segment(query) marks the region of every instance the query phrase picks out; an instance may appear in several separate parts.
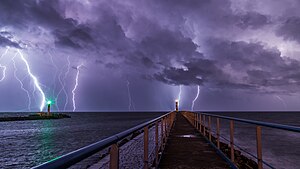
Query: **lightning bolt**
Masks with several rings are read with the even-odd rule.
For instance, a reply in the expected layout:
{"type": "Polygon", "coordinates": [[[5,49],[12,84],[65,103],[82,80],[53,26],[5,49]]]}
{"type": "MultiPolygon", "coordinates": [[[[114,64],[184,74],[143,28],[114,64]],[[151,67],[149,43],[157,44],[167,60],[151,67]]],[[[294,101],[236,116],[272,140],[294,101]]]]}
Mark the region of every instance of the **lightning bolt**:
{"type": "MultiPolygon", "coordinates": [[[[0,68],[2,69],[2,78],[0,80],[1,83],[5,78],[6,76],[6,66],[4,66],[0,64],[0,68]]],[[[0,61],[4,55],[6,55],[9,49],[8,47],[2,55],[1,54],[0,61]]]]}
{"type": "MultiPolygon", "coordinates": [[[[69,97],[68,99],[68,95],[65,89],[66,78],[69,73],[70,69],[70,64],[69,55],[67,58],[67,70],[64,74],[62,79],[62,72],[63,74],[62,70],[61,73],[60,73],[58,78],[60,83],[60,84],[62,87],[58,93],[57,97],[56,98],[56,99],[57,100],[60,94],[63,91],[65,95],[66,101],[65,100],[64,110],[65,112],[68,103],[69,97]]],[[[57,101],[56,101],[56,105],[57,103],[57,101]]]]}
{"type": "Polygon", "coordinates": [[[80,69],[83,65],[84,64],[80,64],[80,65],[76,67],[77,72],[75,81],[75,85],[72,91],[72,95],[73,107],[73,113],[76,109],[75,94],[75,92],[77,88],[78,84],[78,80],[80,72],[80,69]]]}
{"type": "Polygon", "coordinates": [[[179,89],[178,99],[180,102],[181,99],[182,87],[180,84],[179,89]]]}
{"type": "Polygon", "coordinates": [[[131,99],[130,86],[129,88],[130,83],[127,79],[127,87],[128,95],[129,107],[128,105],[129,112],[131,109],[132,99],[131,99]]]}
{"type": "MultiPolygon", "coordinates": [[[[56,87],[56,82],[58,70],[59,70],[53,59],[53,55],[49,52],[51,51],[48,51],[49,57],[50,55],[50,60],[52,64],[55,69],[55,73],[53,81],[54,82],[54,86],[52,90],[52,96],[54,96],[54,94],[56,87]]],[[[58,111],[59,111],[59,109],[57,103],[57,97],[55,100],[55,106],[58,111]]]]}
{"type": "Polygon", "coordinates": [[[15,79],[17,79],[19,81],[21,89],[27,94],[28,100],[28,110],[31,111],[31,100],[30,96],[29,91],[24,88],[24,84],[23,84],[22,80],[19,79],[17,75],[18,68],[17,70],[16,64],[14,59],[18,53],[16,53],[14,57],[12,59],[13,64],[14,68],[14,75],[15,79]]]}
{"type": "Polygon", "coordinates": [[[196,96],[192,102],[192,108],[190,109],[194,110],[194,104],[197,99],[198,99],[200,91],[200,87],[198,84],[197,88],[197,92],[196,96]]]}
{"type": "Polygon", "coordinates": [[[182,87],[183,86],[179,85],[179,91],[177,99],[174,101],[178,103],[178,107],[180,105],[181,95],[182,91],[182,87]]]}
{"type": "MultiPolygon", "coordinates": [[[[54,63],[53,56],[50,52],[51,51],[48,51],[49,57],[50,55],[50,60],[55,69],[54,83],[54,86],[53,93],[56,87],[56,85],[55,81],[57,76],[58,68],[56,64],[54,63]]],[[[54,96],[54,93],[53,94],[54,96]]]]}
{"type": "Polygon", "coordinates": [[[281,101],[281,102],[285,108],[286,110],[287,108],[287,104],[286,103],[280,96],[276,95],[275,97],[280,101],[281,101]]]}
{"type": "Polygon", "coordinates": [[[22,53],[18,48],[17,50],[20,56],[22,61],[25,63],[27,70],[27,72],[33,81],[35,86],[40,93],[42,98],[40,107],[40,111],[43,111],[43,107],[44,109],[46,98],[45,100],[45,95],[42,89],[38,80],[32,73],[28,62],[25,58],[22,53]]]}

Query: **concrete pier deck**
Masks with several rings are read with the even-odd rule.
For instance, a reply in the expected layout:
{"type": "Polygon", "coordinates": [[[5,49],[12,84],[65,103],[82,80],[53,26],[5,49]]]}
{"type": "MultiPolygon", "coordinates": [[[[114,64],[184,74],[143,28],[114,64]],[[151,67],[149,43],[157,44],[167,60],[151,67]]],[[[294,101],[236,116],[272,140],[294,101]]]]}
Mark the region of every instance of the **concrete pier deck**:
{"type": "Polygon", "coordinates": [[[175,124],[168,138],[166,146],[160,162],[159,164],[159,168],[164,169],[225,169],[230,167],[216,152],[214,148],[210,146],[210,144],[206,142],[205,138],[195,129],[181,113],[177,113],[175,124]]]}

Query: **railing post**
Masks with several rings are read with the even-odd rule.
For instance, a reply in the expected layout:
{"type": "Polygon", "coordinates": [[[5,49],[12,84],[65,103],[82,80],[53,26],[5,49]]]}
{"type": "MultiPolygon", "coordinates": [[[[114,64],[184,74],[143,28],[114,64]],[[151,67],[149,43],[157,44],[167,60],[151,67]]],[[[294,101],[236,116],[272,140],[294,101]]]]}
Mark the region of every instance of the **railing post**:
{"type": "Polygon", "coordinates": [[[257,150],[257,158],[258,162],[257,160],[258,165],[258,169],[263,169],[262,156],[262,146],[261,131],[261,126],[256,126],[256,134],[257,150]]]}
{"type": "Polygon", "coordinates": [[[168,135],[168,127],[169,129],[168,124],[168,117],[167,115],[165,120],[166,130],[166,139],[168,135]]]}
{"type": "Polygon", "coordinates": [[[163,127],[163,146],[165,142],[165,132],[166,134],[165,125],[165,118],[162,119],[163,127]]]}
{"type": "Polygon", "coordinates": [[[196,128],[198,131],[198,124],[199,126],[198,119],[198,114],[196,112],[196,128]]]}
{"type": "Polygon", "coordinates": [[[211,141],[211,116],[208,116],[208,123],[209,137],[209,141],[211,141]]]}
{"type": "Polygon", "coordinates": [[[109,168],[112,169],[118,169],[119,167],[119,149],[117,144],[113,144],[110,149],[110,163],[109,168]]]}
{"type": "Polygon", "coordinates": [[[197,114],[195,113],[194,112],[195,116],[195,126],[193,127],[197,128],[197,114]]]}
{"type": "Polygon", "coordinates": [[[200,114],[200,120],[199,118],[200,124],[200,129],[199,127],[200,134],[202,131],[202,114],[200,114]]]}
{"type": "Polygon", "coordinates": [[[199,117],[200,117],[198,113],[197,114],[197,132],[200,128],[200,124],[199,117]]]}
{"type": "Polygon", "coordinates": [[[194,127],[196,127],[197,117],[197,115],[198,114],[194,113],[194,127]]]}
{"type": "Polygon", "coordinates": [[[144,128],[144,169],[148,169],[148,126],[147,126],[145,127],[144,128]]]}
{"type": "Polygon", "coordinates": [[[166,143],[167,133],[167,119],[165,116],[164,121],[164,139],[166,143]]]}
{"type": "Polygon", "coordinates": [[[167,136],[169,136],[171,128],[171,115],[168,115],[167,121],[168,125],[168,132],[167,136]]]}
{"type": "Polygon", "coordinates": [[[234,121],[232,120],[230,120],[230,140],[231,154],[231,161],[234,162],[234,121]]]}
{"type": "Polygon", "coordinates": [[[220,122],[219,118],[215,119],[217,120],[217,148],[220,149],[220,122]]]}
{"type": "Polygon", "coordinates": [[[205,122],[206,124],[205,119],[205,115],[203,115],[203,134],[205,138],[206,134],[206,130],[205,132],[206,128],[206,126],[205,122]]]}
{"type": "Polygon", "coordinates": [[[155,126],[155,166],[158,166],[158,155],[159,151],[158,140],[158,121],[156,121],[155,126]]]}
{"type": "Polygon", "coordinates": [[[163,140],[164,142],[163,133],[163,118],[161,118],[161,140],[160,138],[161,142],[161,148],[163,148],[163,140]]]}

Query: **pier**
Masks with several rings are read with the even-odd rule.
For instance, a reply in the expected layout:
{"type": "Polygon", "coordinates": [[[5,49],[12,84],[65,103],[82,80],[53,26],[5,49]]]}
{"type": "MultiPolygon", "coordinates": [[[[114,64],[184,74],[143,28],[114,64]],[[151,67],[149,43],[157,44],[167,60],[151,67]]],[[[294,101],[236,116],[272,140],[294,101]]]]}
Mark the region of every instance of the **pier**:
{"type": "Polygon", "coordinates": [[[93,155],[99,155],[99,163],[106,164],[101,166],[90,164],[84,168],[108,168],[112,169],[127,168],[142,168],[147,169],[151,168],[172,169],[176,169],[188,168],[197,169],[216,168],[214,169],[233,168],[251,169],[276,168],[263,159],[262,142],[262,132],[263,128],[270,128],[285,131],[300,133],[300,127],[264,122],[218,115],[205,112],[173,111],[112,136],[44,163],[38,166],[32,167],[35,169],[50,169],[67,168],[77,164],[93,155]],[[253,125],[255,129],[255,137],[256,144],[250,146],[255,146],[256,154],[251,153],[236,144],[235,140],[234,131],[235,123],[239,123],[253,125]],[[134,144],[134,151],[124,151],[123,146],[128,147],[132,146],[126,144],[138,140],[140,144],[134,144]],[[225,136],[220,133],[221,128],[229,128],[229,133],[225,136]],[[221,121],[227,121],[229,125],[221,126],[221,121]],[[130,163],[134,158],[134,164],[130,163]]]}
{"type": "Polygon", "coordinates": [[[6,117],[0,117],[0,122],[18,121],[37,120],[44,120],[57,119],[70,118],[72,117],[66,114],[60,113],[53,113],[49,114],[45,113],[36,113],[38,114],[34,114],[27,116],[22,116],[6,117]]]}
{"type": "Polygon", "coordinates": [[[201,132],[197,131],[181,113],[177,114],[177,115],[174,127],[171,131],[161,160],[158,167],[164,169],[185,168],[193,169],[195,168],[208,169],[214,168],[215,169],[225,169],[230,167],[226,162],[205,139],[200,133],[201,132]]]}

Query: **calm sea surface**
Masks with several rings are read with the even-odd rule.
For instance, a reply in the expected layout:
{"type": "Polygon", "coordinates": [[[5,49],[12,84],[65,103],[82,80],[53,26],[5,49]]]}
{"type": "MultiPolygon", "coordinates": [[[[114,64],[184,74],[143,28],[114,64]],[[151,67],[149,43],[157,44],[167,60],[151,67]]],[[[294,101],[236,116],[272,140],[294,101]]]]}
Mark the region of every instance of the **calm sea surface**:
{"type": "MultiPolygon", "coordinates": [[[[50,120],[23,121],[13,122],[0,122],[0,168],[6,169],[19,168],[29,168],[74,150],[95,142],[146,121],[159,116],[164,112],[149,112],[145,113],[141,112],[127,113],[129,112],[89,113],[71,113],[72,118],[68,119],[50,120]]],[[[300,164],[300,133],[288,132],[287,131],[263,128],[263,156],[264,160],[272,165],[276,168],[299,168],[300,164]]],[[[277,112],[273,113],[267,112],[264,113],[250,112],[248,113],[217,113],[222,115],[257,120],[285,124],[289,125],[300,126],[300,113],[292,112],[277,112]]],[[[244,148],[252,154],[256,154],[255,126],[235,123],[235,143],[244,148]]],[[[229,127],[229,123],[223,119],[221,122],[221,134],[228,139],[229,127]]],[[[12,116],[17,115],[17,113],[0,113],[0,116],[12,116]]]]}
{"type": "MultiPolygon", "coordinates": [[[[268,127],[262,127],[262,138],[263,156],[263,160],[275,168],[286,169],[300,169],[300,133],[297,133],[283,130],[267,128],[268,127]]],[[[241,118],[267,122],[278,123],[287,125],[291,125],[300,127],[300,112],[244,112],[236,113],[213,113],[216,114],[241,118]]],[[[251,154],[256,155],[256,127],[252,125],[236,122],[234,124],[234,133],[235,143],[251,154]]],[[[221,120],[221,135],[225,137],[229,141],[229,122],[226,120],[221,120]]],[[[213,131],[216,125],[216,119],[213,119],[212,127],[213,125],[213,131]]],[[[242,153],[249,157],[252,156],[242,153]]],[[[227,141],[223,139],[224,142],[228,143],[227,141]]],[[[264,166],[265,169],[270,167],[264,166]]]]}
{"type": "MultiPolygon", "coordinates": [[[[100,140],[107,137],[125,130],[143,122],[150,120],[163,114],[163,112],[148,112],[144,113],[140,112],[128,113],[129,112],[89,113],[82,112],[84,113],[69,113],[73,117],[68,119],[50,120],[17,121],[15,122],[0,122],[0,169],[29,168],[64,154],[100,140]]],[[[17,113],[0,113],[0,116],[26,115],[24,112],[23,114],[17,113]]]]}

